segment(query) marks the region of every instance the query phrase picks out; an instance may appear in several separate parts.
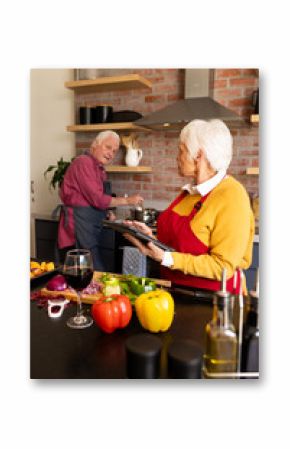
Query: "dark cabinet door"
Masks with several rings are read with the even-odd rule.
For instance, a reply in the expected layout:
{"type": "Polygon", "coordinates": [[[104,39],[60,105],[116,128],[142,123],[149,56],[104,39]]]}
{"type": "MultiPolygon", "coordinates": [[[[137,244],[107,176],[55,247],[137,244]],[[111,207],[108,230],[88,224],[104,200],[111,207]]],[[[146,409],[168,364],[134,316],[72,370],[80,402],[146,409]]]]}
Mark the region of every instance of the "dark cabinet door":
{"type": "Polygon", "coordinates": [[[255,242],[253,248],[253,252],[252,263],[248,270],[245,271],[246,278],[248,291],[256,289],[255,288],[256,273],[258,266],[259,268],[259,243],[255,242]]]}
{"type": "Polygon", "coordinates": [[[36,257],[41,260],[52,261],[58,263],[57,240],[58,226],[58,222],[51,220],[39,219],[35,219],[35,227],[36,249],[36,257]]]}
{"type": "MultiPolygon", "coordinates": [[[[59,250],[57,246],[58,226],[58,221],[42,219],[36,219],[35,222],[36,250],[36,258],[40,260],[53,261],[57,263],[58,265],[63,263],[66,250],[59,250]]],[[[101,234],[100,243],[100,250],[104,263],[106,272],[115,272],[117,269],[118,249],[116,246],[115,231],[108,229],[103,229],[101,234]]]]}

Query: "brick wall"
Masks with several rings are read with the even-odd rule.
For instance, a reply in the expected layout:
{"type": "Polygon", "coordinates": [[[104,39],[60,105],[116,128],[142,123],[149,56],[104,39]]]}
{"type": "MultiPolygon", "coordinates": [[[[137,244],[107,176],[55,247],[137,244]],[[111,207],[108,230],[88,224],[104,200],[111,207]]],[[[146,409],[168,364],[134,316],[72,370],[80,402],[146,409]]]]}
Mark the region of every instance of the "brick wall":
{"type": "MultiPolygon", "coordinates": [[[[118,196],[127,193],[139,192],[148,200],[172,200],[183,184],[189,181],[177,175],[176,164],[179,131],[154,131],[146,133],[138,133],[138,142],[143,151],[143,158],[140,164],[152,166],[153,170],[152,174],[109,174],[109,178],[112,182],[113,190],[118,196]]],[[[127,73],[139,73],[152,82],[152,90],[146,89],[130,91],[116,91],[99,94],[76,94],[76,118],[80,106],[93,106],[98,103],[111,104],[115,111],[122,110],[134,110],[140,112],[143,116],[160,109],[183,98],[184,94],[184,69],[128,69],[127,73]]],[[[256,69],[216,69],[214,79],[214,98],[237,113],[244,118],[248,119],[253,110],[252,105],[252,93],[258,86],[258,73],[256,69]]],[[[244,184],[249,193],[258,195],[258,176],[245,175],[246,168],[258,166],[259,147],[257,127],[249,126],[241,129],[231,129],[234,140],[234,153],[229,172],[244,184]]],[[[96,133],[76,133],[76,148],[78,153],[83,150],[88,148],[96,133]]],[[[124,163],[125,152],[122,148],[113,164],[124,163]]]]}

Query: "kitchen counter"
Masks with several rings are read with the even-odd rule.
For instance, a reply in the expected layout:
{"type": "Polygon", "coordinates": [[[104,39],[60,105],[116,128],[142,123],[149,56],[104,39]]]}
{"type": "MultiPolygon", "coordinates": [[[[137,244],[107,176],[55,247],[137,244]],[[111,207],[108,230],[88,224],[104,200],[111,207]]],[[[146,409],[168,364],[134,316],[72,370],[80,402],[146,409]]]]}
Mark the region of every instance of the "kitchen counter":
{"type": "MultiPolygon", "coordinates": [[[[33,214],[30,216],[34,219],[39,220],[45,220],[49,221],[58,222],[58,218],[53,218],[48,214],[33,214]]],[[[159,206],[161,205],[160,202],[148,201],[147,205],[145,205],[145,207],[152,208],[156,208],[156,209],[161,211],[162,210],[160,207],[156,207],[154,206],[159,206]]],[[[254,241],[255,243],[259,243],[259,228],[256,228],[255,234],[254,237],[254,241]]],[[[118,214],[120,215],[119,218],[124,218],[122,214],[118,214]]],[[[118,219],[118,215],[117,213],[117,217],[118,219]]],[[[128,210],[130,209],[128,208],[127,208],[128,210]]],[[[129,213],[126,214],[129,215],[129,213]]],[[[120,210],[122,209],[121,207],[120,210]]]]}
{"type": "MultiPolygon", "coordinates": [[[[94,324],[89,328],[81,330],[70,329],[66,324],[67,319],[76,313],[76,307],[73,302],[65,309],[61,318],[49,319],[46,308],[39,308],[36,300],[31,300],[30,335],[31,340],[30,375],[32,379],[126,379],[126,362],[125,343],[128,337],[137,334],[148,332],[141,327],[134,310],[130,324],[124,329],[120,329],[111,334],[105,334],[94,324]]],[[[172,292],[175,302],[175,313],[172,325],[168,331],[155,334],[162,342],[161,365],[161,378],[167,379],[167,350],[170,343],[177,339],[190,339],[201,347],[203,352],[205,348],[205,326],[212,316],[212,299],[208,297],[196,298],[182,293],[172,292]]],[[[91,306],[84,304],[84,308],[89,312],[91,306]]]]}
{"type": "MultiPolygon", "coordinates": [[[[31,379],[119,379],[126,378],[126,366],[125,343],[127,338],[132,335],[146,332],[140,325],[134,311],[132,319],[127,328],[118,330],[111,334],[105,334],[94,324],[89,328],[81,330],[69,329],[66,324],[67,319],[75,313],[75,304],[70,304],[65,310],[62,317],[55,319],[48,318],[47,309],[38,307],[36,301],[31,300],[31,379]]],[[[176,310],[173,324],[167,332],[155,334],[163,343],[161,378],[167,378],[166,355],[166,347],[176,338],[190,338],[204,348],[205,342],[204,328],[212,315],[211,299],[202,301],[180,294],[174,294],[176,310]]],[[[84,305],[88,310],[91,306],[84,305]]]]}

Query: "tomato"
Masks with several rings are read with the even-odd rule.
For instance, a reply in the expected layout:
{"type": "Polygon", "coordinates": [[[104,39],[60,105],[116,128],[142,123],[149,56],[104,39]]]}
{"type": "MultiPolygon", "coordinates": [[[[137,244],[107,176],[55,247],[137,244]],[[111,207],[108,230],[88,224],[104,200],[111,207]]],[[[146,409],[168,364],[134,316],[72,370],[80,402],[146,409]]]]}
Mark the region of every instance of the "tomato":
{"type": "Polygon", "coordinates": [[[112,333],[117,329],[126,327],[129,323],[131,319],[132,315],[132,307],[129,298],[125,295],[113,294],[109,296],[102,296],[99,301],[94,303],[91,309],[91,313],[94,320],[99,327],[106,333],[112,333]]]}

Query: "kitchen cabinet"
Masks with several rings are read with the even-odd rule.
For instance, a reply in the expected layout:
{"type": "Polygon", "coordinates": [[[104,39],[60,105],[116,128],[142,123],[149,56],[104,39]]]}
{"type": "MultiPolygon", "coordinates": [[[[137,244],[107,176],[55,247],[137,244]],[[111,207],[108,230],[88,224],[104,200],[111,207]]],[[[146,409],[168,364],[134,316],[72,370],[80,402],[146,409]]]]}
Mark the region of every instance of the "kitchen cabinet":
{"type": "Polygon", "coordinates": [[[40,218],[35,218],[35,238],[36,258],[42,261],[53,261],[59,264],[59,256],[57,246],[58,221],[50,219],[40,218]]]}
{"type": "Polygon", "coordinates": [[[259,266],[259,244],[258,242],[254,242],[253,249],[252,263],[250,267],[246,270],[245,269],[245,273],[247,285],[248,290],[255,290],[256,273],[257,269],[259,266]]]}
{"type": "MultiPolygon", "coordinates": [[[[58,227],[58,220],[50,218],[42,218],[35,218],[35,234],[36,254],[36,258],[42,261],[53,261],[58,265],[62,264],[65,255],[64,251],[58,249],[57,245],[58,227]]],[[[121,252],[120,254],[118,238],[113,230],[103,228],[100,240],[101,243],[100,250],[105,267],[105,271],[112,272],[116,272],[120,271],[121,263],[121,252]]]]}

